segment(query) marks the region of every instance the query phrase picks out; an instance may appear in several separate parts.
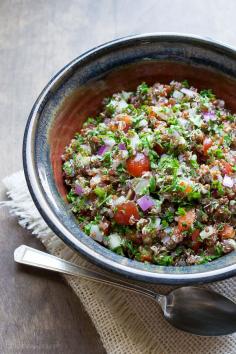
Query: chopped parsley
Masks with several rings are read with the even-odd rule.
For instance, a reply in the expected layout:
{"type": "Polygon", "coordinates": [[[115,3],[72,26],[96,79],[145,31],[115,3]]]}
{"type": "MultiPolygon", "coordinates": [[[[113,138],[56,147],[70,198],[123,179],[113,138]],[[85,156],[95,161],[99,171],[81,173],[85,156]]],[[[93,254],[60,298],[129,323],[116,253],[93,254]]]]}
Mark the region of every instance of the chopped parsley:
{"type": "Polygon", "coordinates": [[[142,84],[138,86],[137,91],[138,95],[140,93],[142,95],[146,95],[148,92],[149,88],[147,84],[143,82],[142,84]]]}
{"type": "Polygon", "coordinates": [[[236,165],[234,159],[235,139],[234,135],[236,116],[224,107],[224,102],[216,97],[212,89],[197,90],[185,79],[181,82],[171,81],[168,85],[156,82],[152,87],[143,81],[133,92],[117,92],[103,100],[103,108],[98,115],[87,118],[80,131],[74,137],[64,151],[62,171],[67,193],[67,200],[82,230],[89,236],[120,256],[129,258],[136,261],[152,263],[158,266],[176,266],[201,264],[212,261],[234,249],[236,245],[236,231],[234,226],[236,165]]]}

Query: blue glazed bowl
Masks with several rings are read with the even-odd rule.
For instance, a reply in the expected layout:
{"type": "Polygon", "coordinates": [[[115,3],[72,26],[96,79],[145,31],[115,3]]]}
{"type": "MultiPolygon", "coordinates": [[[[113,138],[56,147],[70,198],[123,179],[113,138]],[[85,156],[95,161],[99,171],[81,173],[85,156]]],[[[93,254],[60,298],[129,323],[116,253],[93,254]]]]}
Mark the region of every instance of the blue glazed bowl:
{"type": "Polygon", "coordinates": [[[63,184],[61,165],[61,155],[65,146],[69,143],[75,132],[79,130],[86,117],[97,113],[101,106],[102,99],[114,92],[133,89],[142,81],[152,84],[156,81],[167,82],[174,80],[189,80],[191,84],[199,88],[212,88],[218,96],[224,99],[228,108],[236,112],[236,51],[232,48],[211,40],[187,35],[161,33],[138,35],[115,40],[95,48],[80,56],[67,65],[51,79],[35,103],[29,117],[25,130],[23,149],[24,170],[29,189],[36,205],[42,216],[48,225],[64,242],[96,264],[104,268],[133,279],[155,283],[172,284],[184,284],[209,282],[226,278],[236,274],[236,252],[231,253],[219,259],[207,264],[184,267],[167,267],[143,263],[125,258],[110,251],[93,240],[82,232],[65,199],[65,188],[63,184]]]}

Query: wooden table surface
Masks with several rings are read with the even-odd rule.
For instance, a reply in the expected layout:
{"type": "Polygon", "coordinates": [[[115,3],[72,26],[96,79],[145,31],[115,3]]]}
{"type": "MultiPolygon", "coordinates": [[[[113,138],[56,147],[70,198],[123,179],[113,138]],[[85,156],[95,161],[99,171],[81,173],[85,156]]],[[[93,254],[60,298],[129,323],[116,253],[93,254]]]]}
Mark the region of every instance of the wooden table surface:
{"type": "MultiPolygon", "coordinates": [[[[0,179],[22,168],[21,149],[23,133],[27,117],[34,101],[41,90],[53,74],[64,65],[84,51],[100,43],[125,35],[144,32],[169,31],[192,33],[217,39],[236,46],[235,32],[236,28],[235,14],[236,4],[235,0],[200,0],[196,1],[182,0],[52,0],[0,0],[0,144],[1,158],[0,179]]],[[[16,218],[9,215],[6,208],[1,208],[0,213],[1,234],[0,239],[1,254],[0,259],[0,354],[22,353],[27,354],[65,354],[99,354],[105,352],[94,327],[81,305],[79,300],[59,276],[17,266],[13,262],[13,251],[21,242],[41,249],[39,241],[33,238],[30,233],[18,226],[16,218]]],[[[0,198],[5,199],[4,187],[0,183],[0,198]]]]}

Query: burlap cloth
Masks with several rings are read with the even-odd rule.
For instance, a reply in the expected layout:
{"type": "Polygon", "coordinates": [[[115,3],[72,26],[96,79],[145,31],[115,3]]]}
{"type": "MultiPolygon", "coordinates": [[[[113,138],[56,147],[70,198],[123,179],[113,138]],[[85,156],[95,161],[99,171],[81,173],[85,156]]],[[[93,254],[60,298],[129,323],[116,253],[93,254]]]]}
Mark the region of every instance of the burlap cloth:
{"type": "MultiPolygon", "coordinates": [[[[100,336],[107,353],[116,354],[147,354],[151,353],[164,354],[236,354],[236,334],[222,337],[198,337],[177,330],[168,324],[163,318],[159,306],[151,300],[135,294],[70,276],[65,276],[66,280],[80,299],[93,322],[100,336]]],[[[42,219],[32,201],[25,182],[23,171],[8,177],[3,182],[7,189],[7,194],[10,199],[2,204],[9,207],[10,212],[17,216],[21,225],[31,230],[43,243],[48,251],[53,254],[92,269],[102,271],[85,260],[69,248],[50,230],[42,219]]],[[[231,279],[212,284],[207,286],[219,292],[236,301],[236,278],[231,279]]],[[[162,286],[151,286],[159,292],[164,293],[169,291],[172,287],[162,286]]]]}

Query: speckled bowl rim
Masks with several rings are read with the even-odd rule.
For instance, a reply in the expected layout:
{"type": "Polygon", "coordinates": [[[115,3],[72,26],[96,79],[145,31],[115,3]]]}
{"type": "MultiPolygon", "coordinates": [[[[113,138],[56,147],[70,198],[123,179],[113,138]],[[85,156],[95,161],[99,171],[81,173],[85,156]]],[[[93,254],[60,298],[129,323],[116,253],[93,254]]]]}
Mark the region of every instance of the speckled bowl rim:
{"type": "Polygon", "coordinates": [[[62,223],[47,201],[42,191],[42,187],[36,171],[34,157],[35,148],[34,144],[35,140],[36,123],[40,113],[40,109],[50,97],[50,91],[74,65],[77,65],[92,54],[100,53],[106,48],[112,47],[117,44],[126,43],[130,41],[137,40],[166,37],[166,39],[177,39],[195,40],[199,43],[207,45],[236,56],[236,50],[230,46],[214,40],[194,35],[168,32],[162,32],[160,33],[150,33],[128,36],[113,40],[87,51],[66,65],[50,80],[41,93],[33,106],[26,125],[23,142],[23,164],[25,176],[30,193],[35,204],[40,213],[47,224],[66,244],[86,257],[94,263],[107,270],[109,270],[129,278],[141,281],[156,283],[176,285],[180,284],[205,283],[224,279],[236,275],[236,264],[229,265],[215,270],[207,270],[203,272],[189,273],[182,273],[172,274],[153,272],[130,267],[112,259],[108,259],[78,240],[62,223]]]}

